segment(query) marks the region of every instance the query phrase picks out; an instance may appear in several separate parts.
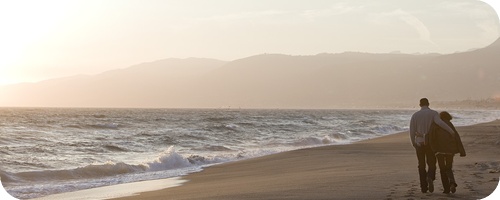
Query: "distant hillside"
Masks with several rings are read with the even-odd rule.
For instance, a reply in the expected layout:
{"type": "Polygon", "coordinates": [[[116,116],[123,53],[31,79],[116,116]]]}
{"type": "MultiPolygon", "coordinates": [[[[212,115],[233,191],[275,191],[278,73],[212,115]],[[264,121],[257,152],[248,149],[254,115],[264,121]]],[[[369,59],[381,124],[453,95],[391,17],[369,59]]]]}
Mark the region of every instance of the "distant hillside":
{"type": "Polygon", "coordinates": [[[500,96],[500,39],[489,46],[472,51],[446,55],[433,54],[425,55],[389,54],[375,54],[351,52],[336,54],[322,54],[310,56],[294,56],[274,54],[263,54],[228,62],[209,59],[169,59],[137,65],[125,69],[115,70],[92,76],[77,76],[51,80],[30,84],[19,84],[0,88],[0,106],[113,107],[168,107],[197,108],[201,107],[266,108],[321,108],[386,107],[417,104],[419,98],[428,97],[431,101],[445,101],[485,99],[500,96]]]}
{"type": "Polygon", "coordinates": [[[242,59],[231,62],[205,76],[203,85],[215,88],[211,90],[214,98],[207,98],[208,105],[215,105],[219,102],[237,107],[304,108],[371,107],[414,104],[422,97],[443,101],[487,98],[500,94],[500,43],[497,39],[495,43],[485,48],[469,52],[447,55],[431,54],[427,55],[381,54],[353,53],[329,54],[322,54],[314,56],[293,56],[266,54],[242,59]]]}
{"type": "Polygon", "coordinates": [[[210,59],[190,58],[188,59],[168,59],[139,64],[128,68],[109,71],[93,76],[78,76],[49,80],[36,83],[29,83],[0,87],[0,106],[25,106],[76,107],[167,107],[188,106],[182,104],[184,101],[183,97],[187,90],[193,82],[204,74],[225,64],[227,62],[210,59]]]}
{"type": "Polygon", "coordinates": [[[489,99],[474,100],[446,101],[442,101],[434,102],[433,105],[434,108],[443,109],[474,109],[495,110],[500,110],[500,98],[496,99],[492,98],[487,98],[489,99]]]}

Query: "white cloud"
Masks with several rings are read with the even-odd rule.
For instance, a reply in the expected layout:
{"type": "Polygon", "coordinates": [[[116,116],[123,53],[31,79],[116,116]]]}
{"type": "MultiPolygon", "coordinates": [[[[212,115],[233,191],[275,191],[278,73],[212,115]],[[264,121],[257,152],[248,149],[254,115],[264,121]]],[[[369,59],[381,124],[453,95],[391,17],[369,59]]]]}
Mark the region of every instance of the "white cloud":
{"type": "Polygon", "coordinates": [[[264,17],[268,17],[282,15],[292,13],[288,11],[274,10],[265,10],[263,11],[246,12],[238,13],[233,13],[224,15],[220,15],[202,18],[198,18],[198,20],[203,21],[232,21],[243,20],[259,18],[264,17]]]}
{"type": "Polygon", "coordinates": [[[317,18],[333,16],[348,14],[355,13],[361,11],[363,11],[366,6],[362,5],[354,5],[347,3],[343,2],[339,2],[325,9],[306,10],[301,12],[300,15],[310,20],[313,20],[317,18]]]}
{"type": "Polygon", "coordinates": [[[497,16],[499,19],[500,21],[500,2],[496,0],[483,0],[481,1],[485,2],[491,6],[496,12],[497,16]]]}
{"type": "Polygon", "coordinates": [[[430,32],[426,25],[419,19],[415,16],[410,13],[405,11],[401,9],[398,9],[392,12],[383,14],[384,15],[388,16],[397,17],[417,31],[418,34],[420,39],[436,47],[439,47],[436,43],[432,41],[430,32]]]}
{"type": "MultiPolygon", "coordinates": [[[[497,11],[496,16],[492,16],[496,13],[489,12],[485,12],[485,6],[489,6],[488,5],[475,2],[461,2],[457,3],[452,1],[442,2],[440,7],[446,8],[457,12],[470,18],[476,21],[476,26],[483,32],[479,35],[489,44],[489,42],[498,38],[500,34],[500,30],[498,26],[498,22],[499,18],[497,11]]],[[[499,7],[500,3],[498,1],[488,0],[481,0],[488,4],[494,9],[500,9],[499,7]]]]}
{"type": "Polygon", "coordinates": [[[483,31],[480,36],[489,40],[495,40],[499,37],[500,33],[499,32],[499,28],[498,28],[495,20],[487,20],[480,22],[476,25],[483,31]]]}

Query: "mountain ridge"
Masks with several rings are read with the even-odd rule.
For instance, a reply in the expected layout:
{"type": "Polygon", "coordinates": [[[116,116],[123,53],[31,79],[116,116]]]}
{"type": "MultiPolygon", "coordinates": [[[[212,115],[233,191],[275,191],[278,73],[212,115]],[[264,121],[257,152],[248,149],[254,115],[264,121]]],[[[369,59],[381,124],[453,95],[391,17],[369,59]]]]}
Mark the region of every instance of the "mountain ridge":
{"type": "Polygon", "coordinates": [[[443,55],[437,54],[412,55],[408,54],[377,54],[354,52],[300,56],[277,54],[261,54],[230,61],[200,58],[176,59],[172,58],[143,63],[91,76],[85,75],[45,81],[29,84],[20,84],[0,87],[0,106],[61,107],[149,107],[172,108],[207,108],[230,107],[255,108],[316,108],[371,107],[397,105],[413,105],[419,98],[424,97],[439,101],[489,98],[500,94],[500,69],[496,63],[500,63],[500,38],[490,45],[474,51],[443,55]]]}

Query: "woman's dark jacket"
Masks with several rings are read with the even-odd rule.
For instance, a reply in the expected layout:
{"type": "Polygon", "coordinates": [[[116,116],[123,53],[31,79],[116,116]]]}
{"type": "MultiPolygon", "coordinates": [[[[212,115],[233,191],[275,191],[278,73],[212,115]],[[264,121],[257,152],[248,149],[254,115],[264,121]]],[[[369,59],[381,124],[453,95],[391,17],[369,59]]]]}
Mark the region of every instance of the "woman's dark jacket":
{"type": "Polygon", "coordinates": [[[434,123],[432,123],[429,134],[429,142],[432,149],[434,153],[438,153],[453,154],[460,153],[460,156],[465,156],[466,154],[461,140],[459,135],[454,126],[450,121],[442,120],[449,126],[453,129],[455,133],[453,135],[449,133],[443,129],[438,125],[434,123]]]}

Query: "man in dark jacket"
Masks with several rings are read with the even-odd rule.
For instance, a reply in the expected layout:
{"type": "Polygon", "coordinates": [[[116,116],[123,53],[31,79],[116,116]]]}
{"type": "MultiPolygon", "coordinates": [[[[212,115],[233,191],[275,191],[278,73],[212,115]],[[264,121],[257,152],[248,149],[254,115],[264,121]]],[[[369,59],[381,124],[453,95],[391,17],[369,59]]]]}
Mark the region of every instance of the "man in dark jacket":
{"type": "Polygon", "coordinates": [[[431,124],[431,130],[429,134],[429,141],[431,148],[435,154],[437,159],[438,163],[440,169],[441,179],[444,189],[443,193],[455,193],[457,185],[454,176],[452,169],[454,155],[459,153],[461,157],[467,156],[460,137],[454,126],[451,122],[452,117],[449,113],[444,111],[440,113],[440,118],[449,126],[454,130],[454,134],[450,134],[440,127],[435,124],[431,124]]]}

